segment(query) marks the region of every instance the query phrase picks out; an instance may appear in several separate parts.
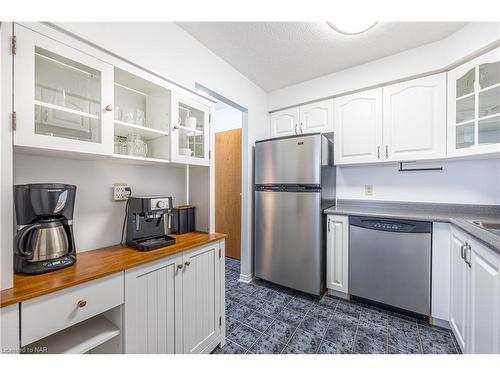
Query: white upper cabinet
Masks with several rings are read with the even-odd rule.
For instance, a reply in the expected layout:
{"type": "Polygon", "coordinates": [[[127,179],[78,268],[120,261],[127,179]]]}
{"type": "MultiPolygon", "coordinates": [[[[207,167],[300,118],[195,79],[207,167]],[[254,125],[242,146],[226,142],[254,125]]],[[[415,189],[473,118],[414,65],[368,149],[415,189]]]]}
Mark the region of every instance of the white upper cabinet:
{"type": "Polygon", "coordinates": [[[488,153],[500,153],[500,48],[497,48],[448,72],[448,156],[464,156],[488,153]]]}
{"type": "Polygon", "coordinates": [[[382,156],[382,89],[375,89],[352,94],[334,99],[334,114],[335,118],[334,127],[334,142],[335,146],[334,151],[334,162],[338,165],[344,164],[367,163],[375,162],[381,160],[382,156]]]}
{"type": "Polygon", "coordinates": [[[17,119],[17,128],[14,134],[14,145],[23,147],[107,155],[112,155],[113,149],[113,66],[68,46],[29,30],[19,25],[15,25],[16,45],[16,54],[14,58],[14,109],[17,119]]]}
{"type": "Polygon", "coordinates": [[[325,133],[333,131],[333,99],[329,99],[321,101],[271,113],[270,117],[271,123],[271,138],[310,133],[325,133]]]}
{"type": "Polygon", "coordinates": [[[299,128],[298,130],[299,120],[299,107],[289,109],[271,113],[270,117],[271,121],[271,136],[272,138],[292,135],[299,134],[299,128]]]}
{"type": "Polygon", "coordinates": [[[440,74],[387,86],[383,88],[384,105],[384,114],[383,123],[384,159],[390,161],[410,161],[426,159],[441,158],[446,157],[446,73],[440,74]]]}
{"type": "Polygon", "coordinates": [[[300,118],[300,122],[299,129],[300,133],[314,133],[316,132],[325,133],[333,131],[333,99],[331,99],[322,101],[300,106],[299,108],[300,118]]]}
{"type": "Polygon", "coordinates": [[[198,101],[188,97],[172,94],[172,119],[171,136],[172,140],[171,149],[171,161],[188,164],[209,166],[210,127],[210,108],[206,105],[198,101]]]}

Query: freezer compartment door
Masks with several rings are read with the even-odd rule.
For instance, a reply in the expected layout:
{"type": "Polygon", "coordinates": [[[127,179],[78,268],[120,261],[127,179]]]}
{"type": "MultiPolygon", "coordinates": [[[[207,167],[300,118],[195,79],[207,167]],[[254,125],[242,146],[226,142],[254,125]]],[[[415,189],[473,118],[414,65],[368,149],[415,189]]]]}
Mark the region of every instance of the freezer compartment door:
{"type": "Polygon", "coordinates": [[[322,224],[320,208],[320,193],[256,191],[255,196],[255,275],[260,278],[266,280],[311,294],[318,295],[324,291],[324,256],[321,243],[322,224]]]}
{"type": "Polygon", "coordinates": [[[257,142],[255,148],[255,184],[321,184],[321,134],[312,134],[309,135],[257,142]]]}
{"type": "Polygon", "coordinates": [[[425,315],[430,315],[430,284],[431,250],[431,233],[406,233],[375,230],[350,225],[349,265],[349,290],[350,294],[425,315]]]}

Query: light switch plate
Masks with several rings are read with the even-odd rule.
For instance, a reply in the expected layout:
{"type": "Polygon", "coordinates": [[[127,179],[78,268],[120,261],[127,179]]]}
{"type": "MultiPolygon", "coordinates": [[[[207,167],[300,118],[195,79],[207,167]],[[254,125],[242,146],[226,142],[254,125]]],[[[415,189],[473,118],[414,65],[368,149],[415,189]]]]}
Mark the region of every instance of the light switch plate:
{"type": "Polygon", "coordinates": [[[373,185],[365,185],[365,195],[368,196],[372,196],[373,194],[373,185]]]}

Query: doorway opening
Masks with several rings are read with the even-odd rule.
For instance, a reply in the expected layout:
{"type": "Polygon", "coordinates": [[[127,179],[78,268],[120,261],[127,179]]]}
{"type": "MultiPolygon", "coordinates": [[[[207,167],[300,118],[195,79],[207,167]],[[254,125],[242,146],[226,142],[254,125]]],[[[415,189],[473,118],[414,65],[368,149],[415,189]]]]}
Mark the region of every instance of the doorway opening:
{"type": "Polygon", "coordinates": [[[226,234],[225,252],[227,257],[241,260],[242,230],[242,187],[244,168],[243,160],[244,140],[244,125],[246,109],[226,98],[196,83],[196,89],[207,93],[218,101],[215,105],[214,123],[215,151],[215,231],[226,234]]]}

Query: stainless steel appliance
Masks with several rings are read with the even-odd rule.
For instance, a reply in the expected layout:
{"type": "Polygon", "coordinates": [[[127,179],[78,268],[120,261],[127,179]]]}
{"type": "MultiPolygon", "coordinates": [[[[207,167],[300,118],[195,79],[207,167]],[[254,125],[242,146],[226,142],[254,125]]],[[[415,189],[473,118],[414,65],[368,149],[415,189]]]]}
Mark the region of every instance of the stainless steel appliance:
{"type": "Polygon", "coordinates": [[[432,223],[428,222],[404,220],[397,220],[367,217],[350,217],[349,258],[349,294],[425,316],[430,316],[431,260],[432,223]]]}
{"type": "Polygon", "coordinates": [[[175,243],[175,238],[165,234],[166,231],[164,218],[166,214],[168,218],[167,227],[170,227],[170,222],[172,207],[172,197],[160,196],[130,196],[127,202],[127,212],[126,219],[127,223],[126,244],[138,250],[147,251],[170,245],[175,243]]]}
{"type": "Polygon", "coordinates": [[[14,262],[15,271],[30,274],[37,274],[52,271],[72,265],[76,260],[76,251],[73,236],[73,215],[76,186],[63,184],[50,184],[31,184],[14,186],[14,196],[17,227],[17,232],[15,237],[14,262]]]}
{"type": "Polygon", "coordinates": [[[335,167],[333,167],[333,135],[316,133],[259,141],[255,144],[255,213],[254,218],[255,276],[262,279],[314,295],[321,295],[325,289],[325,262],[326,254],[324,234],[326,223],[322,210],[334,204],[335,196],[335,167]]]}

